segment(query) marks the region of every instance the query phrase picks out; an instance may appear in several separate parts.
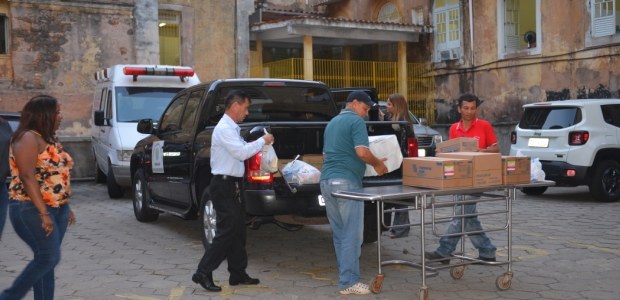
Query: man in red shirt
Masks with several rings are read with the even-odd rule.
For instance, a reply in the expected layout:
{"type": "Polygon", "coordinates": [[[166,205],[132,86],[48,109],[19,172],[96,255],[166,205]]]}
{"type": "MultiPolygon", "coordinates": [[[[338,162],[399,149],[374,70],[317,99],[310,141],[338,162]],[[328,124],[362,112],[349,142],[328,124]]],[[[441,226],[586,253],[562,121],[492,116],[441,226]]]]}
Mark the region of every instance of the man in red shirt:
{"type": "MultiPolygon", "coordinates": [[[[478,259],[483,261],[492,262],[496,261],[495,254],[496,248],[484,232],[480,222],[477,216],[476,203],[464,205],[464,209],[463,213],[466,215],[475,215],[472,217],[455,217],[451,222],[445,234],[440,239],[440,246],[433,252],[425,252],[425,258],[432,260],[438,260],[444,264],[449,264],[449,258],[456,247],[461,237],[462,222],[464,222],[464,228],[466,232],[481,232],[474,234],[469,234],[472,244],[478,249],[479,253],[478,259]]],[[[449,139],[461,137],[470,137],[478,139],[478,152],[487,152],[498,153],[500,150],[494,130],[489,122],[476,117],[477,109],[481,101],[474,94],[464,94],[458,98],[458,111],[461,115],[461,120],[450,127],[449,134],[449,139]]],[[[468,199],[474,199],[480,197],[475,195],[467,195],[468,199]]],[[[459,195],[459,200],[463,199],[463,195],[459,195]]],[[[456,211],[461,211],[460,206],[456,211]]]]}

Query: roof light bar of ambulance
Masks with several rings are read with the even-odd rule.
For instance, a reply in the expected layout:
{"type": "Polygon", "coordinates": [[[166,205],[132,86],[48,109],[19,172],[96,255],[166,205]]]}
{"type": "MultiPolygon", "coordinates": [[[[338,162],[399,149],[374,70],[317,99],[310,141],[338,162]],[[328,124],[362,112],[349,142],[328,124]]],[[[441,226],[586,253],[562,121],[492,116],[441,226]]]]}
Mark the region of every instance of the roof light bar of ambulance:
{"type": "Polygon", "coordinates": [[[190,67],[176,67],[172,68],[168,67],[128,67],[123,67],[123,73],[126,75],[133,76],[133,81],[137,81],[137,76],[180,76],[181,82],[185,82],[185,78],[189,76],[190,77],[194,75],[194,70],[190,67]]]}

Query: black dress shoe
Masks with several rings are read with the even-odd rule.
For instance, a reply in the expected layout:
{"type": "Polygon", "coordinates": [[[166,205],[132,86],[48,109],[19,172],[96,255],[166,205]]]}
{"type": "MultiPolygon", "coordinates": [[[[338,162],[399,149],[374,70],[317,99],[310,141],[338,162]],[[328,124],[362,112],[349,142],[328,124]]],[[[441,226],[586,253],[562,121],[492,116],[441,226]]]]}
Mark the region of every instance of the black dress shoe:
{"type": "Polygon", "coordinates": [[[238,284],[249,285],[256,285],[260,283],[259,279],[253,278],[246,274],[243,278],[239,279],[229,279],[229,283],[231,286],[240,285],[238,284]]]}
{"type": "Polygon", "coordinates": [[[450,259],[447,257],[442,256],[436,252],[434,251],[432,252],[428,251],[426,252],[425,253],[425,258],[432,261],[438,261],[442,264],[446,264],[446,265],[450,263],[450,259]]]}
{"type": "Polygon", "coordinates": [[[206,274],[194,273],[192,277],[192,281],[199,284],[204,288],[209,291],[214,292],[220,292],[222,289],[213,282],[213,279],[211,274],[206,274]]]}

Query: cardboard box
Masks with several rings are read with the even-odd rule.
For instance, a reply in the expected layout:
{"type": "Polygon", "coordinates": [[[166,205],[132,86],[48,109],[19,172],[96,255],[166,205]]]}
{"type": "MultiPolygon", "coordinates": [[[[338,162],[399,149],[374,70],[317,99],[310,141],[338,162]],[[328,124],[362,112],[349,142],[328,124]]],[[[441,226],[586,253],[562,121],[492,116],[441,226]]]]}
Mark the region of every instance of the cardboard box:
{"type": "Polygon", "coordinates": [[[438,153],[437,156],[442,157],[462,159],[468,159],[472,160],[473,170],[473,187],[492,186],[502,184],[502,171],[501,153],[469,152],[455,152],[453,153],[438,153]]]}
{"type": "Polygon", "coordinates": [[[405,158],[403,161],[403,185],[439,189],[471,187],[472,183],[472,174],[473,170],[471,160],[435,157],[419,157],[417,158],[405,158]]]}
{"type": "Polygon", "coordinates": [[[475,138],[462,137],[460,138],[456,138],[445,141],[437,144],[436,149],[437,153],[441,153],[464,152],[474,152],[478,150],[478,140],[475,138]]]}
{"type": "MultiPolygon", "coordinates": [[[[384,161],[389,173],[401,167],[403,159],[402,153],[399,145],[395,135],[381,135],[377,136],[369,136],[369,148],[372,153],[378,158],[388,158],[384,161]]],[[[377,175],[373,167],[367,164],[364,176],[375,176],[377,175]]]]}
{"type": "Polygon", "coordinates": [[[531,162],[529,157],[521,156],[502,156],[502,180],[503,184],[524,184],[530,183],[530,174],[531,162]]]}

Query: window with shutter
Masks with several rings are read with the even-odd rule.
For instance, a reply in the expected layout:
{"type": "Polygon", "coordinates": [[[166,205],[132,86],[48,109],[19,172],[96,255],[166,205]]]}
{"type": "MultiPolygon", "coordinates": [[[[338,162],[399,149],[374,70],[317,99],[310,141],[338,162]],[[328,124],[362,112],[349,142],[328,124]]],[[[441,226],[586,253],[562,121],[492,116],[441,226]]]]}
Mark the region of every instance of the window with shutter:
{"type": "Polygon", "coordinates": [[[435,34],[435,61],[458,59],[460,55],[461,39],[461,19],[459,1],[457,0],[439,0],[434,2],[433,15],[433,21],[435,29],[434,36],[435,34]]]}
{"type": "Polygon", "coordinates": [[[616,5],[619,0],[591,0],[591,18],[592,22],[591,27],[591,33],[592,37],[599,37],[612,35],[617,33],[617,27],[618,25],[616,19],[617,14],[616,9],[616,5]]]}
{"type": "Polygon", "coordinates": [[[540,0],[498,0],[498,35],[500,56],[513,53],[532,54],[540,54],[540,38],[541,25],[540,0]]]}

